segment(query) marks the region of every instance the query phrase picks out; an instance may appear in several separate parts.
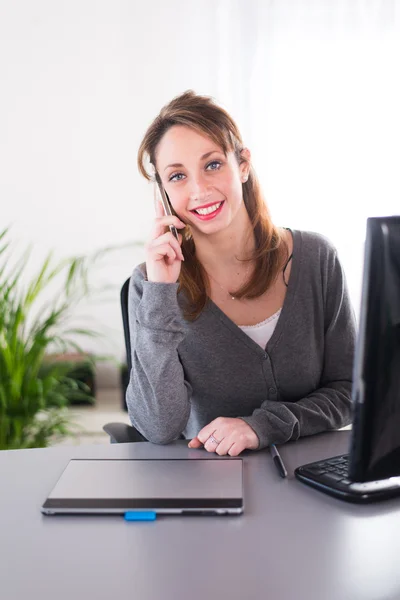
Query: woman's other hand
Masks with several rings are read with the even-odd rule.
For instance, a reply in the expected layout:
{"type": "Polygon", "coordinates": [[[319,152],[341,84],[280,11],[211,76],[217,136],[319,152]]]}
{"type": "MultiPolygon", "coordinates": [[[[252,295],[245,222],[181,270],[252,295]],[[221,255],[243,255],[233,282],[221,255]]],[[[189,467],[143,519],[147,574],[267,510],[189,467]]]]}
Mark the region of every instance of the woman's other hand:
{"type": "Polygon", "coordinates": [[[196,437],[192,439],[188,445],[191,448],[199,448],[202,446],[209,452],[214,452],[220,455],[238,456],[243,450],[247,449],[256,450],[259,445],[259,440],[257,434],[246,422],[239,418],[235,418],[219,417],[203,428],[196,437]]]}

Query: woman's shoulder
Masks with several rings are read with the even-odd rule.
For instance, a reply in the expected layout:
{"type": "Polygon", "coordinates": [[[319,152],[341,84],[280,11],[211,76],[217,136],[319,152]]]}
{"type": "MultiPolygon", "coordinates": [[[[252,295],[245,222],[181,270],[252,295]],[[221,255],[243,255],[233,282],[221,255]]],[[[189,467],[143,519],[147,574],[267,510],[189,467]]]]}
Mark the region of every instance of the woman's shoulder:
{"type": "Polygon", "coordinates": [[[328,237],[318,232],[312,231],[297,230],[294,234],[295,240],[295,245],[299,250],[300,259],[299,262],[302,275],[302,281],[305,282],[311,277],[314,281],[320,281],[324,288],[331,282],[335,283],[343,279],[343,268],[335,245],[328,237]],[[297,245],[295,239],[297,235],[297,245]]]}
{"type": "Polygon", "coordinates": [[[328,260],[330,258],[336,256],[337,250],[332,240],[325,235],[318,232],[307,230],[291,230],[294,238],[294,248],[301,248],[301,253],[309,258],[317,259],[320,261],[324,259],[328,260]]]}

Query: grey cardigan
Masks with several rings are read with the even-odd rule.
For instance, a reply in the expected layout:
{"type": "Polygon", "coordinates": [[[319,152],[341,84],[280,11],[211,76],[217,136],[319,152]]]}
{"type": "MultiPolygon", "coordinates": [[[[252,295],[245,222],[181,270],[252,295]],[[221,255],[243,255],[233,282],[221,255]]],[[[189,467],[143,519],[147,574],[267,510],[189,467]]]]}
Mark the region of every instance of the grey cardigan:
{"type": "Polygon", "coordinates": [[[177,294],[178,284],[147,282],[145,264],[137,266],[131,278],[129,293],[129,316],[132,352],[132,369],[126,398],[131,422],[149,441],[162,444],[175,440],[182,432],[186,438],[192,438],[207,424],[219,416],[240,417],[253,428],[259,439],[259,448],[346,425],[350,422],[352,369],[355,338],[355,318],[349,299],[345,277],[334,247],[325,237],[315,233],[294,230],[292,267],[284,304],[273,334],[264,350],[236,325],[210,300],[197,320],[189,322],[183,318],[184,294],[177,294]]]}

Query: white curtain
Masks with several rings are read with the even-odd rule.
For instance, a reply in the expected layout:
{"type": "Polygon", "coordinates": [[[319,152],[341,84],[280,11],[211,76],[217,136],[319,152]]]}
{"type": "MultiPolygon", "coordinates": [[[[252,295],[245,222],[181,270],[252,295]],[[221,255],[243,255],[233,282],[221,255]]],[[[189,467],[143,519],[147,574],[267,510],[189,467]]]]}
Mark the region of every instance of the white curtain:
{"type": "Polygon", "coordinates": [[[218,13],[220,28],[226,35],[221,39],[220,66],[221,77],[217,94],[237,117],[246,141],[253,153],[254,162],[274,218],[278,224],[321,232],[331,239],[337,247],[346,271],[350,292],[357,313],[359,308],[366,217],[400,213],[400,2],[396,0],[255,0],[248,2],[221,0],[218,13]]]}

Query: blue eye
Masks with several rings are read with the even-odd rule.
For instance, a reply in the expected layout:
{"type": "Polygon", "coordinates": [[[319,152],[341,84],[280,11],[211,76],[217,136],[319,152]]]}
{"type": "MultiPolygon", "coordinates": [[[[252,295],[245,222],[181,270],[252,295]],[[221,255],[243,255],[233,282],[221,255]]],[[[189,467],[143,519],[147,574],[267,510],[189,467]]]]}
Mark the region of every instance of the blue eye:
{"type": "Polygon", "coordinates": [[[207,169],[213,165],[216,165],[216,167],[209,170],[218,170],[221,166],[222,163],[220,161],[216,160],[214,160],[207,165],[207,169]]]}
{"type": "Polygon", "coordinates": [[[185,176],[181,173],[178,173],[174,174],[170,177],[169,177],[168,181],[181,181],[181,179],[177,179],[177,177],[181,177],[185,176]]]}

